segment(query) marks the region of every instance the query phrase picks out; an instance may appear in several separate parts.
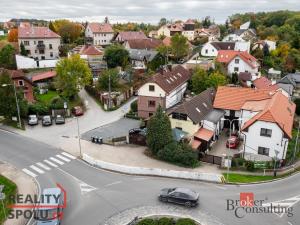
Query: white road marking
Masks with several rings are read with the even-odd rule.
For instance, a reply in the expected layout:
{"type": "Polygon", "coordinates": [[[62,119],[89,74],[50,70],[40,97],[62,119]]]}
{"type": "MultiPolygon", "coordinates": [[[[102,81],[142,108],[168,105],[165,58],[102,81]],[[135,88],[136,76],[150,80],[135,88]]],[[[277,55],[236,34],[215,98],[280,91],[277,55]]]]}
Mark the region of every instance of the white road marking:
{"type": "MultiPolygon", "coordinates": [[[[263,204],[264,207],[267,207],[271,205],[272,203],[273,207],[286,209],[286,210],[292,207],[296,204],[300,202],[300,194],[299,196],[295,196],[287,199],[277,201],[263,204]]],[[[274,212],[274,214],[280,217],[283,217],[286,213],[284,212],[280,214],[278,214],[274,212]]]]}
{"type": "Polygon", "coordinates": [[[62,161],[70,162],[71,160],[58,154],[58,155],[55,156],[58,157],[58,158],[64,160],[62,161]]]}
{"type": "Polygon", "coordinates": [[[32,172],[27,169],[22,169],[22,171],[29,175],[33,177],[37,177],[37,175],[36,174],[32,172]]]}
{"type": "Polygon", "coordinates": [[[33,165],[31,165],[30,168],[36,171],[41,174],[44,174],[44,171],[33,165]]]}
{"type": "Polygon", "coordinates": [[[123,182],[121,181],[118,181],[108,184],[105,185],[106,187],[114,185],[121,183],[123,182]]]}
{"type": "Polygon", "coordinates": [[[68,157],[68,158],[75,159],[76,159],[76,157],[68,153],[64,152],[61,153],[61,154],[68,157]]]}
{"type": "Polygon", "coordinates": [[[81,180],[77,178],[69,173],[59,168],[57,169],[71,177],[78,182],[81,192],[82,196],[83,195],[87,193],[92,191],[97,190],[97,188],[90,185],[89,185],[81,180]]]}
{"type": "Polygon", "coordinates": [[[50,170],[52,169],[47,166],[39,162],[40,163],[36,163],[37,165],[44,169],[49,171],[50,170]]]}
{"type": "Polygon", "coordinates": [[[138,178],[134,178],[131,180],[137,181],[141,180],[145,180],[149,178],[140,177],[136,177],[138,178]]]}
{"type": "Polygon", "coordinates": [[[62,165],[64,164],[65,163],[53,157],[50,157],[51,160],[61,165],[62,165]]]}
{"type": "Polygon", "coordinates": [[[45,160],[43,161],[51,166],[56,167],[54,168],[59,167],[57,165],[53,163],[48,160],[45,160]]]}
{"type": "Polygon", "coordinates": [[[217,188],[223,190],[227,190],[227,188],[225,187],[220,186],[216,185],[214,186],[217,188]]]}

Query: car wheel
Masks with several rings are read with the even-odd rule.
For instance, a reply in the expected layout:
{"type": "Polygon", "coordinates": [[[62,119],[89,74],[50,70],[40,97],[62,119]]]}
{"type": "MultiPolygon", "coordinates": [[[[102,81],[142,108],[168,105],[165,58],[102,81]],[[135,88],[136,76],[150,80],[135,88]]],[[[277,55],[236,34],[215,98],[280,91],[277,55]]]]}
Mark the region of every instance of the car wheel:
{"type": "Polygon", "coordinates": [[[192,206],[191,202],[186,202],[185,205],[186,207],[190,208],[192,206]]]}

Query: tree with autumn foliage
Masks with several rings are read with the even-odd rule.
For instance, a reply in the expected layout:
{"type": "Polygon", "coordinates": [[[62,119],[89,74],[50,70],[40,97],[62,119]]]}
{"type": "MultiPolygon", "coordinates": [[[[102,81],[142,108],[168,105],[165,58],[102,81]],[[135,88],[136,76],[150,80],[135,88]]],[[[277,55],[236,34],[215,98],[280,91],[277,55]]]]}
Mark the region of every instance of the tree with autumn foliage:
{"type": "Polygon", "coordinates": [[[8,34],[7,40],[10,42],[18,42],[18,29],[14,28],[13,30],[12,28],[8,34]]]}

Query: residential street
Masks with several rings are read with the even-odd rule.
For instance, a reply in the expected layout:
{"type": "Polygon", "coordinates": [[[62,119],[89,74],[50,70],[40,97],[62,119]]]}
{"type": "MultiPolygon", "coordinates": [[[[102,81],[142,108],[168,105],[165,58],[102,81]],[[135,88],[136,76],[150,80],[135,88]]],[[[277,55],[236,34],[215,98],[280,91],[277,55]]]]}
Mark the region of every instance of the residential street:
{"type": "MultiPolygon", "coordinates": [[[[134,99],[128,102],[120,108],[112,112],[106,112],[95,102],[93,98],[88,95],[85,90],[81,90],[80,95],[84,102],[87,102],[87,110],[84,115],[78,118],[79,121],[80,131],[81,134],[107,124],[111,123],[120,119],[130,108],[130,104],[134,99]]],[[[54,146],[59,147],[65,138],[70,137],[77,137],[77,122],[75,118],[69,118],[71,119],[66,119],[66,123],[63,125],[53,125],[49,127],[42,127],[41,123],[37,126],[27,126],[25,131],[13,130],[23,135],[48,144],[54,146]]]]}
{"type": "Polygon", "coordinates": [[[138,215],[134,213],[152,206],[157,209],[163,208],[171,213],[177,212],[197,218],[204,224],[228,224],[237,225],[241,224],[258,225],[275,224],[273,225],[292,224],[297,224],[300,219],[298,200],[291,201],[287,204],[295,204],[293,207],[294,216],[288,219],[286,216],[280,217],[274,214],[257,214],[248,215],[242,219],[237,219],[232,212],[226,211],[226,199],[239,199],[239,192],[253,192],[256,199],[267,199],[267,202],[279,201],[295,197],[300,195],[299,190],[300,175],[295,175],[284,180],[266,184],[238,186],[234,185],[217,185],[215,184],[163,178],[131,176],[117,174],[96,169],[87,165],[81,161],[68,157],[58,149],[35,141],[28,138],[6,132],[0,131],[0,159],[8,162],[20,169],[28,168],[41,163],[49,166],[46,161],[51,161],[56,167],[51,166],[50,171],[42,170],[44,173],[35,172],[36,178],[42,188],[49,187],[54,187],[56,183],[60,184],[66,189],[68,197],[64,220],[62,224],[82,225],[83,224],[95,225],[104,224],[104,221],[117,213],[127,210],[126,217],[122,217],[124,223],[128,222],[133,217],[138,215]],[[168,205],[158,202],[157,197],[159,190],[165,187],[189,187],[200,193],[200,204],[197,208],[188,210],[184,207],[168,205]]]}

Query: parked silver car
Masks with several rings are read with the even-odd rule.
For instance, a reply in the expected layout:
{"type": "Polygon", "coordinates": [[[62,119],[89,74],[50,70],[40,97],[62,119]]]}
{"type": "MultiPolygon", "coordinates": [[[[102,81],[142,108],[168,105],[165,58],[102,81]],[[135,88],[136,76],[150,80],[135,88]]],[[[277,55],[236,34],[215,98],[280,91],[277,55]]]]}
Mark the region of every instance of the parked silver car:
{"type": "Polygon", "coordinates": [[[45,116],[43,116],[42,121],[42,125],[44,126],[48,126],[52,125],[52,120],[51,116],[47,115],[45,116]]]}
{"type": "Polygon", "coordinates": [[[37,125],[38,124],[38,120],[37,115],[29,115],[28,120],[28,125],[32,125],[30,126],[37,125]]]}

